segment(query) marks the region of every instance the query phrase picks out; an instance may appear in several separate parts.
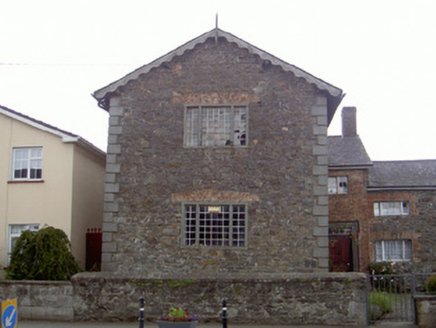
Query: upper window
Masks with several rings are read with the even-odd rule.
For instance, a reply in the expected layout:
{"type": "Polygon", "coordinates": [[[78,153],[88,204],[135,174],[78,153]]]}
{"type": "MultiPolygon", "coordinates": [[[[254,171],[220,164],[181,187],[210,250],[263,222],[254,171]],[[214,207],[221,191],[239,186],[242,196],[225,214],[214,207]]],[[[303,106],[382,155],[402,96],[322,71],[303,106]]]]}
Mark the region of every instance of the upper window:
{"type": "Polygon", "coordinates": [[[13,148],[12,180],[38,180],[42,179],[42,147],[37,147],[33,148],[13,148]]]}
{"type": "Polygon", "coordinates": [[[409,202],[407,201],[391,201],[387,202],[374,202],[374,215],[377,216],[386,216],[405,215],[409,215],[410,209],[409,202]]]}
{"type": "Polygon", "coordinates": [[[412,261],[412,245],[411,240],[403,240],[379,240],[375,242],[376,250],[376,262],[389,261],[412,261]]]}
{"type": "Polygon", "coordinates": [[[185,108],[185,124],[184,145],[188,147],[208,147],[243,146],[247,145],[247,121],[248,109],[246,105],[192,105],[185,108]]]}
{"type": "Polygon", "coordinates": [[[184,214],[183,241],[184,245],[224,246],[242,247],[246,246],[246,205],[240,204],[229,205],[201,204],[190,204],[184,206],[184,214]]]}
{"type": "Polygon", "coordinates": [[[344,194],[348,193],[348,177],[344,176],[339,176],[337,177],[329,177],[328,180],[328,193],[331,194],[344,194]]]}

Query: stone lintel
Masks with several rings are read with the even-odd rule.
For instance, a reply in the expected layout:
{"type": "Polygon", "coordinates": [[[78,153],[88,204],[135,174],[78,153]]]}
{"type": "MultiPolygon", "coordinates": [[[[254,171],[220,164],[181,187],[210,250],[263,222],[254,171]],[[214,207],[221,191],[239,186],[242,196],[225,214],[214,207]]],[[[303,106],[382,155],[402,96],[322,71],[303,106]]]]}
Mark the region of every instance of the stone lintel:
{"type": "Polygon", "coordinates": [[[259,202],[259,197],[258,195],[246,192],[228,191],[220,190],[207,189],[203,190],[188,191],[171,195],[171,201],[174,202],[227,202],[235,203],[254,202],[259,202]]]}

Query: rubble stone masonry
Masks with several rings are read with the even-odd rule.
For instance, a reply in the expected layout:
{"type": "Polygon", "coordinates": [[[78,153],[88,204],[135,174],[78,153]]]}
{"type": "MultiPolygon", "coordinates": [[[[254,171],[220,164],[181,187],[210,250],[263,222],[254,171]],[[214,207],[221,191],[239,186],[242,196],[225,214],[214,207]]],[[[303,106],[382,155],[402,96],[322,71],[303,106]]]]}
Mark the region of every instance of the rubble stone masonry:
{"type": "MultiPolygon", "coordinates": [[[[409,215],[394,216],[379,216],[375,217],[372,212],[370,217],[372,246],[377,240],[386,240],[407,239],[412,241],[412,262],[402,263],[403,270],[410,272],[436,272],[436,240],[434,232],[436,229],[435,210],[436,202],[436,192],[432,190],[411,190],[409,191],[376,191],[368,193],[368,208],[372,207],[373,202],[388,201],[408,201],[410,205],[410,211],[409,215]]],[[[370,259],[375,262],[375,252],[374,245],[370,250],[370,259]]]]}
{"type": "Polygon", "coordinates": [[[327,101],[325,95],[313,85],[271,64],[227,41],[210,39],[204,43],[130,82],[111,98],[109,111],[110,115],[109,140],[107,163],[102,270],[156,278],[176,272],[189,274],[198,272],[223,273],[251,272],[260,273],[328,272],[327,123],[327,101]],[[192,201],[213,203],[227,201],[245,203],[248,207],[248,227],[245,247],[228,247],[182,246],[182,203],[192,201]],[[183,145],[185,104],[248,104],[248,143],[241,147],[215,148],[188,148],[183,145]]]}
{"type": "Polygon", "coordinates": [[[364,274],[356,273],[326,273],[316,274],[298,273],[278,275],[267,275],[259,279],[256,274],[241,274],[231,277],[227,274],[212,277],[208,275],[189,277],[174,276],[170,279],[147,279],[122,277],[109,273],[81,273],[72,277],[71,282],[18,281],[0,281],[0,298],[5,299],[17,299],[20,320],[68,321],[133,322],[137,322],[139,314],[139,297],[145,297],[144,319],[149,323],[154,322],[172,306],[180,306],[199,316],[201,323],[221,323],[222,297],[227,298],[229,324],[286,325],[304,325],[354,327],[366,327],[366,278],[364,274]]]}

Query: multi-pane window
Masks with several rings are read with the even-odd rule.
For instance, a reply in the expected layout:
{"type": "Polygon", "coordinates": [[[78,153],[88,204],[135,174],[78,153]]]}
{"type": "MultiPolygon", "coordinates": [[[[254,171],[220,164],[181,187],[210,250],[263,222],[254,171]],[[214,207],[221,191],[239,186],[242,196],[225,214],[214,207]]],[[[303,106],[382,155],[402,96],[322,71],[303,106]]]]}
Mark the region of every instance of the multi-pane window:
{"type": "Polygon", "coordinates": [[[246,105],[192,105],[185,108],[185,124],[184,145],[188,147],[209,147],[242,146],[247,145],[247,121],[248,109],[246,105]]]}
{"type": "Polygon", "coordinates": [[[376,259],[378,262],[387,261],[412,261],[412,244],[411,240],[403,239],[405,240],[380,240],[375,242],[376,250],[376,259]]]}
{"type": "Polygon", "coordinates": [[[242,247],[246,246],[246,205],[240,204],[219,205],[213,204],[186,204],[184,207],[183,245],[225,246],[242,247]]]}
{"type": "Polygon", "coordinates": [[[39,224],[11,224],[10,226],[9,224],[8,245],[8,263],[9,265],[10,256],[15,246],[16,242],[23,232],[27,230],[34,231],[38,231],[39,229],[39,224]]]}
{"type": "Polygon", "coordinates": [[[409,215],[410,209],[409,202],[407,201],[391,201],[387,202],[374,202],[374,215],[377,216],[386,216],[405,215],[409,215]]]}
{"type": "Polygon", "coordinates": [[[15,180],[38,180],[42,179],[42,147],[36,147],[32,148],[13,148],[12,179],[15,180]]]}
{"type": "Polygon", "coordinates": [[[348,177],[344,176],[339,176],[337,177],[329,177],[328,180],[328,193],[331,194],[344,194],[348,193],[348,177]]]}

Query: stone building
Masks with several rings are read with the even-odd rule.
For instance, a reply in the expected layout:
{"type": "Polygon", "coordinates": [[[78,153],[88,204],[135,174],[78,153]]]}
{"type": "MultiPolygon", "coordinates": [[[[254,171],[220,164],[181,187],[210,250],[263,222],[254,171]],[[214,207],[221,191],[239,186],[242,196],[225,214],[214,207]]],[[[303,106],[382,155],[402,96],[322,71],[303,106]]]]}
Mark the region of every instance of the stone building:
{"type": "Polygon", "coordinates": [[[418,270],[431,271],[436,253],[434,237],[435,221],[436,161],[373,162],[367,154],[356,128],[356,107],[347,107],[342,110],[343,132],[341,136],[327,137],[327,129],[343,96],[341,90],[285,62],[222,30],[215,29],[189,42],[94,93],[99,105],[110,113],[109,141],[107,158],[102,266],[104,271],[159,277],[174,273],[277,273],[347,271],[367,271],[370,262],[386,260],[400,262],[418,270]]]}
{"type": "Polygon", "coordinates": [[[99,105],[110,113],[109,141],[107,158],[102,266],[104,271],[156,277],[177,273],[187,274],[204,273],[253,273],[327,272],[329,268],[328,235],[328,159],[327,128],[343,96],[341,90],[302,70],[279,59],[220,29],[214,29],[183,45],[175,50],[94,93],[99,105]]]}
{"type": "Polygon", "coordinates": [[[394,261],[402,270],[420,272],[431,272],[436,270],[436,240],[435,236],[436,226],[436,160],[392,161],[371,161],[357,133],[356,124],[356,107],[347,107],[342,110],[342,136],[329,137],[329,198],[330,266],[332,271],[367,271],[370,262],[394,261]]]}

